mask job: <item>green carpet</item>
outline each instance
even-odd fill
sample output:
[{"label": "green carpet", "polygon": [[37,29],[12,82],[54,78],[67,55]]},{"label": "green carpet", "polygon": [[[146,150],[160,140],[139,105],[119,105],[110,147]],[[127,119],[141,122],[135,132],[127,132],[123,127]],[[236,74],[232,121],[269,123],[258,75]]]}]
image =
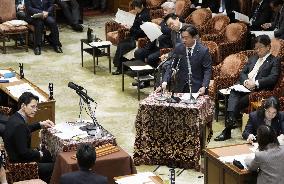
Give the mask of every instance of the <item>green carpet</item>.
[{"label": "green carpet", "polygon": [[[31,48],[28,52],[18,49],[8,48],[7,54],[0,54],[0,67],[3,68],[11,67],[19,72],[18,63],[24,63],[24,69],[25,77],[48,93],[48,82],[54,82],[54,97],[56,100],[56,123],[77,120],[79,112],[79,98],[75,92],[66,86],[71,81],[87,89],[90,96],[93,97],[98,104],[96,114],[100,124],[114,135],[117,139],[118,144],[131,155],[133,154],[133,149],[135,134],[135,129],[134,124],[139,104],[136,88],[131,86],[132,78],[126,77],[125,82],[125,91],[121,92],[121,76],[112,76],[108,71],[108,57],[99,58],[99,64],[96,69],[96,75],[93,74],[93,63],[92,58],[89,54],[84,54],[84,67],[81,66],[80,39],[86,38],[86,29],[88,25],[93,28],[97,36],[104,40],[105,38],[105,30],[104,23],[113,17],[105,16],[86,17],[84,21],[85,31],[81,33],[73,32],[67,25],[60,25],[60,37],[63,47],[63,54],[55,53],[51,47],[47,45],[42,48],[42,55],[35,56]],[[203,174],[192,170],[187,170],[175,179],[177,184],[199,184],[204,183]],[[212,147],[238,143],[242,142],[239,129],[235,129],[232,135],[235,138],[224,142],[214,142],[212,139],[208,146]],[[223,126],[222,118],[218,123],[214,122],[213,125],[214,132],[213,139],[222,130]],[[164,180],[168,178],[169,171],[167,167],[160,167],[156,173],[160,175]],[[137,166],[138,172],[147,171],[153,171],[157,166]],[[142,90],[142,99],[146,97],[153,89],[149,88]],[[111,54],[113,57],[116,47],[112,45]],[[85,112],[83,117],[88,118]]]}]

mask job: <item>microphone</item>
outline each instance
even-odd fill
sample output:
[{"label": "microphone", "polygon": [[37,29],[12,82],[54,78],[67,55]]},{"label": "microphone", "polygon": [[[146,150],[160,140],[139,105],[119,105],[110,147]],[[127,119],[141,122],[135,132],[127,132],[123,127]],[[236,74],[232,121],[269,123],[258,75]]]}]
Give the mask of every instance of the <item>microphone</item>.
[{"label": "microphone", "polygon": [[84,89],[84,88],[72,82],[69,82],[68,85],[68,87],[76,91],[78,91],[79,89],[79,91]]}]

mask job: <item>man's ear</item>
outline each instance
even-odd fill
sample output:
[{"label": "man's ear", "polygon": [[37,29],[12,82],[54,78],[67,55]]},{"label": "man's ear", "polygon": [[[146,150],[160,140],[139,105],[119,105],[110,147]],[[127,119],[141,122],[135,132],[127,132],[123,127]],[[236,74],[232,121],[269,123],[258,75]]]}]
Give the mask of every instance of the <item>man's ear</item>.
[{"label": "man's ear", "polygon": [[25,107],[26,106],[23,102],[21,105],[21,109]]}]

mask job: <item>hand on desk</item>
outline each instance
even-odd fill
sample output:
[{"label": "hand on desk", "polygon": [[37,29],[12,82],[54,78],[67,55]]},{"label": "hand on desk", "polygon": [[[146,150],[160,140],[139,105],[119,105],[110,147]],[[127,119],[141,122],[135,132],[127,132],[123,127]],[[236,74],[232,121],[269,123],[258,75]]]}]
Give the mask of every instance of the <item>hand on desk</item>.
[{"label": "hand on desk", "polygon": [[205,93],[206,88],[205,87],[201,87],[198,92],[200,96],[201,95],[204,95]]},{"label": "hand on desk", "polygon": [[40,124],[42,128],[49,128],[54,127],[54,123],[52,121],[48,120],[44,121],[41,121]]},{"label": "hand on desk", "polygon": [[251,144],[252,144],[255,139],[256,141],[256,137],[252,134],[249,134],[248,139],[247,137],[247,142]]}]

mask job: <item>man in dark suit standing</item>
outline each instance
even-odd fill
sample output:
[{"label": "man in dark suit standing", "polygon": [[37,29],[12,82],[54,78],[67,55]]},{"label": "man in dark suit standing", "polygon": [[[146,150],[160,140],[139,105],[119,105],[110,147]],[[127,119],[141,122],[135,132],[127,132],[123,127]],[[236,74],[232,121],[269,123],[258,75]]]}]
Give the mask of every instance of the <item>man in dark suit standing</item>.
[{"label": "man in dark suit standing", "polygon": [[61,176],[60,180],[60,184],[107,184],[108,182],[107,178],[103,176],[96,174],[91,170],[92,168],[95,164],[96,158],[96,154],[95,150],[92,145],[86,144],[81,144],[78,149],[76,154],[78,165],[80,169],[80,170],[75,172],[67,173]]},{"label": "man in dark suit standing", "polygon": [[[166,88],[167,84],[170,80],[170,79],[173,74],[172,69],[176,67],[176,78],[174,88],[174,92],[181,93],[189,92],[189,83],[191,80],[192,88],[192,92],[197,94],[197,91],[200,95],[204,95],[208,89],[211,76],[212,66],[212,60],[208,49],[196,40],[198,33],[197,29],[193,25],[184,26],[181,30],[181,33],[183,44],[177,44],[174,50],[173,54],[173,58],[176,58],[172,62],[171,67],[168,67],[166,72],[163,78],[162,88]],[[189,79],[189,75],[191,75],[191,79]]]},{"label": "man in dark suit standing", "polygon": [[274,0],[270,2],[270,6],[275,13],[274,21],[270,23],[266,23],[261,26],[263,29],[268,30],[273,30],[274,32],[274,36],[277,38],[284,39],[284,15],[283,0]]},{"label": "man in dark suit standing", "polygon": [[28,124],[28,119],[34,117],[37,111],[38,97],[29,92],[25,92],[19,97],[18,102],[19,110],[11,116],[6,124],[3,139],[5,147],[9,157],[9,161],[13,163],[22,162],[38,162],[39,170],[39,177],[48,183],[52,173],[53,167],[53,163],[47,163],[52,161],[51,160],[50,154],[45,148],[40,151],[31,149],[31,133],[42,128],[49,128],[54,126],[53,122],[49,120],[38,122],[32,124]]},{"label": "man in dark suit standing", "polygon": [[44,25],[48,26],[50,29],[51,33],[49,36],[49,41],[52,46],[57,53],[62,53],[61,45],[59,39],[59,32],[56,21],[53,16],[54,7],[53,2],[52,0],[25,0],[25,7],[28,15],[31,16],[35,14],[42,13],[43,15],[42,17],[38,18],[33,18],[32,22],[31,22],[35,27],[34,51],[35,55],[41,55],[41,53],[42,35],[44,27]]},{"label": "man in dark suit standing", "polygon": [[[266,35],[261,35],[256,38],[255,48],[257,55],[250,57],[247,63],[244,67],[240,75],[239,83],[251,91],[272,90],[279,79],[281,67],[280,62],[277,58],[270,54],[271,42],[270,38]],[[232,89],[228,101],[228,106],[227,110],[228,112],[228,118],[225,122],[225,128],[219,136],[218,136],[213,140],[218,141],[223,141],[231,138],[231,129],[236,127],[237,122],[237,118],[242,110],[249,106],[249,93],[243,92],[239,92]]]}]

